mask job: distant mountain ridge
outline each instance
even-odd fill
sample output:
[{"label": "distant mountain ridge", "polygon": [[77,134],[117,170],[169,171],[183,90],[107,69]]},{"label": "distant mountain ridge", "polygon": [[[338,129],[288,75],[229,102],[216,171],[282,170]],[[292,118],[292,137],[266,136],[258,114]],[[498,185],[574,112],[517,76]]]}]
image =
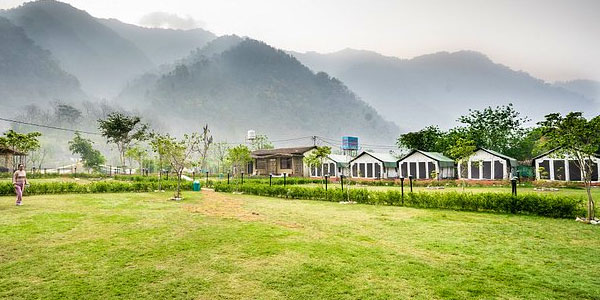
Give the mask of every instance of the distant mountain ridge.
[{"label": "distant mountain ridge", "polygon": [[54,0],[38,0],[7,10],[0,10],[0,17],[7,17],[1,25],[6,42],[15,39],[18,43],[0,43],[0,61],[7,61],[0,69],[0,95],[4,95],[1,105],[16,103],[22,98],[29,102],[107,98],[136,111],[143,111],[160,121],[166,119],[166,123],[179,119],[191,124],[206,122],[217,125],[226,137],[241,137],[247,129],[255,129],[269,134],[271,138],[319,134],[330,137],[338,135],[360,135],[368,140],[390,144],[395,140],[399,125],[403,132],[434,124],[446,128],[454,126],[458,117],[473,109],[510,103],[535,121],[547,113],[578,110],[597,115],[600,105],[600,83],[588,80],[548,83],[494,62],[484,55],[475,51],[442,52],[406,59],[384,56],[375,52],[349,49],[329,54],[288,52],[291,56],[261,42],[233,35],[218,37],[203,29],[181,30],[147,28],[126,24],[114,19],[98,19],[81,10]]},{"label": "distant mountain ridge", "polygon": [[24,29],[27,36],[44,49],[48,49],[59,62],[62,68],[76,76],[81,82],[83,89],[101,97],[109,97],[118,92],[127,79],[153,67],[152,63],[144,53],[131,42],[121,37],[114,31],[103,25],[85,11],[79,10],[67,4],[52,0],[41,0],[34,2],[29,2],[13,9],[0,11],[0,16],[6,17],[14,24]]},{"label": "distant mountain ridge", "polygon": [[289,52],[315,71],[325,71],[344,82],[364,100],[382,113],[384,117],[397,123],[401,128],[413,130],[432,124],[447,128],[456,125],[455,120],[470,108],[476,109],[491,106],[513,103],[517,109],[534,120],[542,118],[546,113],[579,110],[587,112],[598,112],[598,105],[594,101],[568,89],[550,84],[535,78],[524,72],[514,71],[503,65],[497,64],[481,53],[472,51],[442,52],[406,59],[384,56],[375,52],[349,49],[327,54]]},{"label": "distant mountain ridge", "polygon": [[210,32],[199,28],[188,30],[181,30],[157,28],[148,28],[124,23],[114,19],[99,19],[99,22],[103,24],[117,33],[122,37],[132,42],[150,58],[154,65],[170,64],[177,60],[187,56],[192,50],[202,48],[209,42],[217,37],[217,36]]},{"label": "distant mountain ridge", "polygon": [[4,100],[0,104],[4,112],[21,107],[26,104],[36,103],[40,99],[44,99],[48,102],[54,100],[79,101],[85,100],[87,97],[80,88],[77,78],[61,69],[48,51],[41,48],[25,35],[23,29],[16,26],[7,19],[0,17],[0,64],[0,100]]},{"label": "distant mountain ridge", "polygon": [[561,82],[556,82],[552,85],[563,88],[570,91],[581,95],[587,98],[595,101],[600,104],[600,82],[591,80],[585,80],[580,79],[576,80]]},{"label": "distant mountain ridge", "polygon": [[398,128],[392,123],[384,120],[376,111],[360,100],[340,82],[324,73],[315,74],[293,57],[283,52],[256,40],[233,37],[221,37],[211,42],[205,47],[183,60],[184,64],[175,64],[170,72],[144,76],[129,86],[118,99],[120,103],[128,103],[134,107],[146,106],[153,113],[160,112],[163,116],[184,122],[192,126],[199,126],[204,122],[211,124],[222,136],[243,137],[246,130],[251,129],[267,133],[271,138],[309,135],[340,136],[347,134],[358,135],[368,141],[377,142],[394,140],[398,133]]}]

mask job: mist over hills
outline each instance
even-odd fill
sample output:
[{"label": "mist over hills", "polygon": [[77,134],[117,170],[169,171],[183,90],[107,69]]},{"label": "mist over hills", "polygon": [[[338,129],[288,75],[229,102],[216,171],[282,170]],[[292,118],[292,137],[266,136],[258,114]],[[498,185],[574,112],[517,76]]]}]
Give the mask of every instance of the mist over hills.
[{"label": "mist over hills", "polygon": [[[398,135],[398,129],[393,123],[385,121],[376,111],[360,100],[342,83],[324,73],[314,73],[291,56],[260,41],[235,37],[222,37],[211,42],[203,49],[197,51],[166,73],[141,77],[119,96],[119,102],[134,107],[147,107],[150,112],[161,112],[163,116],[198,127],[207,121],[222,136],[243,137],[246,130],[253,129],[267,134],[272,138],[305,136],[311,134],[336,137],[346,134],[361,135],[365,140],[376,142],[393,140]],[[225,50],[220,54],[217,49]]]},{"label": "mist over hills", "polygon": [[91,16],[86,12],[75,8],[67,4],[51,0],[43,0],[35,2],[28,2],[16,8],[0,12],[0,16],[6,17],[14,24],[24,29],[27,36],[44,49],[50,50],[52,54],[59,62],[63,69],[76,76],[80,81],[84,90],[101,97],[109,97],[117,93],[121,89],[124,82],[132,77],[152,67],[152,63],[148,57],[130,41],[126,40]]},{"label": "mist over hills", "polygon": [[208,122],[219,139],[240,140],[248,129],[254,129],[274,139],[315,135],[337,138],[342,135],[359,135],[364,142],[392,144],[399,133],[417,129],[433,124],[446,128],[454,125],[457,118],[469,110],[510,103],[535,121],[548,113],[578,110],[596,114],[600,104],[600,83],[586,79],[551,84],[493,62],[483,54],[471,51],[443,52],[406,59],[384,56],[375,52],[349,49],[329,54],[284,52],[259,41],[234,35],[219,37],[203,29],[177,30],[141,27],[124,23],[114,19],[98,19],[81,10],[55,0],[39,0],[0,13],[0,38],[4,41],[0,45],[0,105],[5,108],[25,103],[69,102],[85,110],[83,102],[106,98],[110,104],[143,114],[144,118],[172,132],[191,132]]},{"label": "mist over hills", "polygon": [[4,18],[0,17],[0,64],[0,101],[4,112],[30,103],[34,103],[39,99],[77,101],[86,100],[85,96],[76,77],[62,70],[49,51],[43,49],[36,45],[25,34],[22,28],[17,27]]},{"label": "mist over hills", "polygon": [[595,101],[600,104],[600,82],[591,80],[584,80],[580,79],[576,80],[561,82],[555,82],[554,86],[560,87],[570,91],[581,95],[587,98]]},{"label": "mist over hills", "polygon": [[325,71],[344,82],[364,100],[403,129],[412,130],[419,129],[432,123],[445,128],[454,126],[456,119],[470,108],[475,109],[511,103],[520,111],[534,120],[538,120],[548,113],[578,110],[590,113],[598,113],[598,104],[592,99],[565,86],[553,85],[535,78],[524,72],[515,71],[503,65],[494,63],[486,56],[475,51],[442,52],[420,56],[412,59],[402,59],[384,56],[376,52],[347,49],[335,53],[321,54],[314,52],[302,53],[290,52],[303,63],[316,71]]},{"label": "mist over hills", "polygon": [[170,64],[177,60],[187,56],[192,50],[203,47],[210,41],[216,38],[216,35],[208,31],[198,28],[197,29],[183,30],[156,28],[146,28],[124,23],[114,19],[99,19],[100,22],[117,33],[122,37],[134,43],[136,47],[144,52],[154,65]]}]

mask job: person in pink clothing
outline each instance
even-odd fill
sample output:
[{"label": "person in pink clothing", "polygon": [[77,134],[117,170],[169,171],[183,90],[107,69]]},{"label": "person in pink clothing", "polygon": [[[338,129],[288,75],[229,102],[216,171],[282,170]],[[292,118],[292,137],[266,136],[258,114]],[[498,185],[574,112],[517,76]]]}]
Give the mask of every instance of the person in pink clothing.
[{"label": "person in pink clothing", "polygon": [[23,164],[19,164],[18,166],[18,170],[14,172],[13,177],[13,184],[15,188],[16,196],[16,205],[18,206],[22,205],[22,197],[25,187],[28,183],[27,181],[26,174]]}]

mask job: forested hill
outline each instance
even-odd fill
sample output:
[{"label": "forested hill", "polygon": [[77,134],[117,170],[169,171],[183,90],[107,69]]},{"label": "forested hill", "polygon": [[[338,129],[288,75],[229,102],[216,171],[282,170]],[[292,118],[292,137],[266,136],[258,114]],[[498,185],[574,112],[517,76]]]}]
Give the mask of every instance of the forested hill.
[{"label": "forested hill", "polygon": [[546,113],[580,110],[591,114],[599,112],[598,102],[568,88],[547,83],[524,72],[512,70],[508,67],[494,62],[482,53],[472,51],[442,52],[406,59],[384,56],[375,52],[347,49],[335,53],[323,54],[312,52],[305,53],[289,52],[314,71],[324,71],[341,80],[368,103],[402,128],[415,130],[430,124],[435,124],[445,128],[453,127],[457,119],[467,108],[480,109],[485,107],[513,103],[516,109],[535,120],[540,120]]},{"label": "forested hill", "polygon": [[57,62],[53,60],[49,51],[42,49],[26,36],[22,29],[15,26],[5,18],[0,17],[0,100],[2,111],[6,113],[15,108],[28,103],[34,103],[45,100],[49,102],[56,99],[67,100],[83,100],[87,98],[81,90],[77,79],[60,68]]},{"label": "forested hill", "polygon": [[187,30],[181,30],[157,28],[147,28],[124,23],[114,19],[99,19],[100,22],[117,33],[122,37],[132,42],[141,50],[146,54],[155,65],[170,64],[177,60],[189,55],[192,50],[203,47],[210,41],[216,38],[215,34],[199,28]]},{"label": "forested hill", "polygon": [[15,25],[24,29],[26,35],[42,48],[50,51],[65,71],[77,76],[85,91],[100,97],[109,97],[117,94],[127,80],[152,68],[153,64],[147,56],[131,42],[104,25],[86,12],[75,8],[68,4],[52,0],[42,0],[26,3],[16,8],[0,11],[0,16],[6,17]]},{"label": "forested hill", "polygon": [[[181,122],[193,127],[208,122],[215,131],[231,138],[243,138],[247,129],[254,129],[267,134],[272,138],[317,135],[336,137],[347,134],[360,136],[363,141],[388,142],[395,139],[398,133],[396,125],[383,119],[375,110],[355,96],[344,84],[324,73],[315,74],[293,57],[260,41],[227,37],[223,37],[213,41],[205,47],[211,51],[198,51],[164,74],[149,74],[135,81],[119,96],[119,102],[139,109],[143,107],[167,120],[174,128],[181,127]],[[226,50],[219,54],[215,49]],[[223,45],[231,45],[229,49]]]}]

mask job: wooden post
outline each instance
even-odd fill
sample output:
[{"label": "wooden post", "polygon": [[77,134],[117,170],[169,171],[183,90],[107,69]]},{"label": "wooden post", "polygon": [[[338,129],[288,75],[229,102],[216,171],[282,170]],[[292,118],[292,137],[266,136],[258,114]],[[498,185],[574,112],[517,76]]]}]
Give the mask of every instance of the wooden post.
[{"label": "wooden post", "polygon": [[405,179],[404,177],[400,177],[401,183],[401,200],[403,206],[404,204],[404,179]]}]

